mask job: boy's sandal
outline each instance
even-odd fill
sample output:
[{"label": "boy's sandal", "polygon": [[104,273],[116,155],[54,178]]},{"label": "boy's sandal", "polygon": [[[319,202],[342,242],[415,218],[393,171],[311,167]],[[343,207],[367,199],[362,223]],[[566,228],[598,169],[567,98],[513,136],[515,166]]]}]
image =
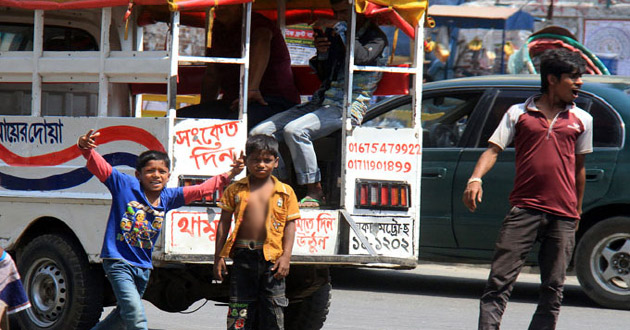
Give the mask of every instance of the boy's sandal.
[{"label": "boy's sandal", "polygon": [[310,208],[315,208],[320,207],[321,203],[320,200],[307,196],[306,196],[299,201],[299,207]]}]

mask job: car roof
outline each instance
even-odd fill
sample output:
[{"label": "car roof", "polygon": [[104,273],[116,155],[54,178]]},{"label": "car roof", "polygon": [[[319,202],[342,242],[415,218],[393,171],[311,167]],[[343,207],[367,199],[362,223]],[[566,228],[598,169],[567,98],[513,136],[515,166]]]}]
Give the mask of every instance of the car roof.
[{"label": "car roof", "polygon": [[[527,74],[525,75],[492,75],[450,79],[427,83],[423,84],[423,92],[430,92],[434,90],[476,88],[474,89],[493,88],[503,88],[518,87],[539,88],[540,84],[540,75]],[[582,91],[596,95],[612,105],[617,111],[630,115],[630,77],[611,75],[584,75],[582,79],[584,83],[582,87]]]},{"label": "car roof", "polygon": [[[426,83],[422,86],[426,89],[438,89],[455,85],[459,87],[464,87],[469,86],[473,87],[488,86],[531,86],[535,87],[540,85],[540,75],[525,74],[523,75],[491,75],[457,78]],[[630,89],[630,77],[611,75],[584,75],[582,78],[585,86],[588,85],[599,84],[608,85],[612,88],[618,89],[624,91]]]}]

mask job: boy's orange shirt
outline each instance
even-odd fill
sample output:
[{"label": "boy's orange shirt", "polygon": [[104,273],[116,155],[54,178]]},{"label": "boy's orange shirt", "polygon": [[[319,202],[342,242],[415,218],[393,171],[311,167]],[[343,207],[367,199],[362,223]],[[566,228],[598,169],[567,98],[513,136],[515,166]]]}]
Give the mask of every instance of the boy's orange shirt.
[{"label": "boy's orange shirt", "polygon": [[[283,244],[284,229],[287,221],[292,221],[300,218],[299,208],[296,195],[291,187],[281,182],[273,176],[271,176],[274,183],[274,190],[269,200],[268,211],[265,222],[266,233],[266,237],[263,248],[265,259],[269,261],[274,262],[283,254]],[[222,210],[229,212],[233,212],[235,224],[234,229],[227,239],[220,253],[220,257],[228,257],[238,234],[239,227],[243,220],[243,215],[248,203],[250,193],[249,180],[247,176],[229,186],[224,193],[218,205]]]}]

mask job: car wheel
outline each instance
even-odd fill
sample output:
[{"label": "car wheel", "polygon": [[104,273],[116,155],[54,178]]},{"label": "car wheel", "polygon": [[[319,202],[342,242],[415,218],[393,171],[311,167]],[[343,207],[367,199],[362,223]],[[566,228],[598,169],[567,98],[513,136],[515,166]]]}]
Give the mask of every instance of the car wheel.
[{"label": "car wheel", "polygon": [[615,217],[599,222],[586,232],[579,243],[576,252],[575,266],[579,282],[587,295],[600,305],[611,308],[622,309],[630,309],[630,218],[622,217]]},{"label": "car wheel", "polygon": [[102,283],[103,275],[90,265],[81,247],[72,240],[60,235],[42,235],[29,242],[18,256],[18,266],[24,286],[32,306],[18,316],[18,322],[23,329],[43,329],[56,330],[89,329],[98,321],[102,312]]}]

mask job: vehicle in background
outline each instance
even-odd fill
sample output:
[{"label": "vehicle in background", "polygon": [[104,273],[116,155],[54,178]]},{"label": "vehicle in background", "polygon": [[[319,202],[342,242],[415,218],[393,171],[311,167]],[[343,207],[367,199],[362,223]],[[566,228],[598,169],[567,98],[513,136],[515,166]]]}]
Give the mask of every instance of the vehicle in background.
[{"label": "vehicle in background", "polygon": [[[462,204],[462,194],[479,156],[487,149],[489,139],[503,115],[511,105],[524,102],[529,96],[539,93],[540,75],[498,75],[456,79],[424,84],[422,99],[423,155],[421,192],[420,260],[465,263],[490,263],[498,231],[509,208],[508,196],[513,187],[514,173],[514,147],[510,146],[500,154],[494,167],[484,178],[484,200],[473,214]],[[591,114],[594,119],[593,153],[586,156],[586,185],[582,215],[577,233],[576,247],[572,265],[585,293],[598,304],[609,308],[630,309],[630,184],[630,176],[626,170],[630,164],[630,148],[627,144],[629,133],[626,128],[630,122],[630,84],[627,77],[586,75],[576,105]],[[407,127],[412,117],[409,96],[391,98],[371,109],[364,125],[378,127]],[[529,254],[528,262],[535,265],[537,252]]]}]

